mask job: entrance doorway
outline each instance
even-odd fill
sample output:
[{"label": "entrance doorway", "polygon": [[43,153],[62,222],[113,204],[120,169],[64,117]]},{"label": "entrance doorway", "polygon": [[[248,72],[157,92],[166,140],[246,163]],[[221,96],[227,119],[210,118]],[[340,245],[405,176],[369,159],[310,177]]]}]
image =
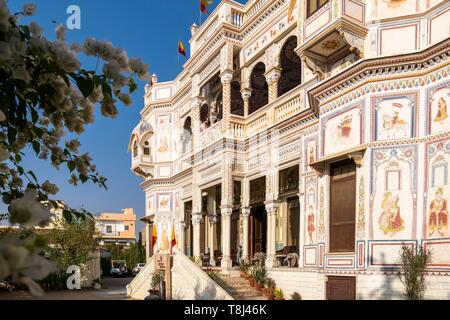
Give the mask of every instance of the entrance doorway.
[{"label": "entrance doorway", "polygon": [[327,300],[356,300],[356,277],[337,277],[329,276],[326,286],[326,296]]},{"label": "entrance doorway", "polygon": [[252,240],[250,246],[250,254],[252,258],[256,253],[261,252],[266,253],[266,246],[267,224],[267,216],[264,204],[253,207],[251,210],[250,221],[250,232]]},{"label": "entrance doorway", "polygon": [[192,201],[189,201],[184,203],[185,225],[185,244],[184,253],[188,256],[192,256],[193,254],[193,237],[192,216]]},{"label": "entrance doorway", "polygon": [[330,252],[355,252],[355,214],[356,206],[356,164],[351,160],[331,164],[330,171],[331,175],[330,192]]}]

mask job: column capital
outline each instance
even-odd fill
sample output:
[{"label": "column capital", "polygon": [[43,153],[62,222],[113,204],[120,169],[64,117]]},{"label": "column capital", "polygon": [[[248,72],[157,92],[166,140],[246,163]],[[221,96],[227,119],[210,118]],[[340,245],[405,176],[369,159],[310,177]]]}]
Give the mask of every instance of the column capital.
[{"label": "column capital", "polygon": [[202,214],[200,213],[196,213],[198,214],[193,214],[192,217],[192,223],[193,225],[198,224],[200,224],[202,220]]},{"label": "column capital", "polygon": [[221,213],[222,217],[226,218],[227,217],[231,217],[233,209],[233,207],[228,205],[222,206],[221,207]]},{"label": "column capital", "polygon": [[281,76],[281,69],[277,67],[275,67],[269,71],[265,74],[266,80],[269,85],[276,83],[278,83],[279,80]]},{"label": "column capital", "polygon": [[233,71],[229,70],[224,70],[220,75],[221,80],[222,84],[231,84],[233,77]]},{"label": "column capital", "polygon": [[253,90],[249,88],[245,88],[241,90],[242,97],[245,101],[245,99],[250,99],[252,91]]},{"label": "column capital", "polygon": [[210,224],[216,224],[217,222],[217,216],[215,215],[208,215],[208,220]]},{"label": "column capital", "polygon": [[248,218],[250,215],[251,211],[251,207],[242,207],[241,209],[241,213],[242,217]]},{"label": "column capital", "polygon": [[268,216],[271,215],[276,215],[279,207],[279,203],[276,201],[266,201],[264,202],[266,211]]}]

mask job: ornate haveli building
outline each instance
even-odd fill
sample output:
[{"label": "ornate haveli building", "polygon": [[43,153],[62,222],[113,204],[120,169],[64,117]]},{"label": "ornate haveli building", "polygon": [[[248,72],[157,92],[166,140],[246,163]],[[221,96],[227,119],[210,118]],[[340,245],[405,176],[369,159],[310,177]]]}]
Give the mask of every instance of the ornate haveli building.
[{"label": "ornate haveli building", "polygon": [[178,251],[225,271],[233,269],[241,258],[251,260],[259,251],[266,254],[266,264],[271,276],[285,293],[299,292],[305,299],[347,298],[366,299],[402,298],[403,288],[398,276],[401,245],[432,247],[433,259],[428,271],[426,298],[450,299],[450,230],[449,225],[450,175],[450,0],[299,0],[290,14],[290,0],[250,0],[245,5],[229,0],[223,0],[203,24],[191,26],[190,56],[174,81],[159,83],[156,74],[146,89],[141,121],[134,130],[129,143],[133,172],[142,177],[146,203],[147,243],[151,243],[153,224],[157,232],[157,246],[147,245],[147,255],[152,256],[154,250],[167,251],[174,225]]}]

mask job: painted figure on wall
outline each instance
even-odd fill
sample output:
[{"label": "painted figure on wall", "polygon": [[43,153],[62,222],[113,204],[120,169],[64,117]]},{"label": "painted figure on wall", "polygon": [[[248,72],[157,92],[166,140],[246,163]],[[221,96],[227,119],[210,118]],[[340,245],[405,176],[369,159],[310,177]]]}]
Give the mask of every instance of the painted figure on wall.
[{"label": "painted figure on wall", "polygon": [[386,235],[394,236],[395,234],[404,230],[404,222],[401,216],[400,208],[398,204],[399,200],[398,194],[394,196],[391,192],[387,192],[384,194],[384,198],[382,202],[382,213],[378,221],[380,229]]},{"label": "painted figure on wall", "polygon": [[311,141],[308,145],[308,164],[314,163],[316,160],[316,145],[315,141]]},{"label": "painted figure on wall", "polygon": [[313,240],[313,235],[315,231],[315,219],[313,207],[311,204],[309,207],[309,212],[307,218],[307,230],[309,237],[310,243],[311,245],[314,241]]},{"label": "painted figure on wall", "polygon": [[444,237],[446,232],[448,229],[448,210],[447,201],[443,197],[443,188],[438,188],[435,194],[435,199],[431,202],[430,206],[429,227],[429,237],[433,236],[436,230],[440,236]]},{"label": "painted figure on wall", "polygon": [[335,136],[336,142],[340,144],[345,145],[351,144],[352,124],[352,115],[347,115],[339,122],[335,129]]},{"label": "painted figure on wall", "polygon": [[403,119],[400,115],[400,109],[403,108],[403,105],[398,103],[393,103],[391,109],[383,114],[382,123],[382,128],[380,131],[379,138],[383,139],[404,138],[408,137],[408,129],[409,125],[407,121]]},{"label": "painted figure on wall", "polygon": [[434,119],[435,124],[436,123],[440,123],[446,120],[448,117],[447,103],[443,97],[442,97],[438,100],[438,104],[437,113]]},{"label": "painted figure on wall", "polygon": [[165,253],[169,251],[170,246],[167,234],[166,229],[164,229],[162,235],[160,246],[160,251],[163,253]]},{"label": "painted figure on wall", "polygon": [[169,147],[167,138],[168,137],[164,136],[160,138],[160,145],[158,149],[158,152],[161,153],[165,153],[169,151]]}]

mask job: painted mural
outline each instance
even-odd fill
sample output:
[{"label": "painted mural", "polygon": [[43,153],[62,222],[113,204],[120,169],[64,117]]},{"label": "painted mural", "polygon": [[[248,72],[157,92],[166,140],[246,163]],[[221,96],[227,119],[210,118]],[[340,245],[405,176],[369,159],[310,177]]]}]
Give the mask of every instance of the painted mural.
[{"label": "painted mural", "polygon": [[306,198],[305,209],[306,215],[305,220],[306,218],[305,229],[305,239],[308,244],[312,244],[316,243],[317,220],[316,216],[317,208],[317,185],[318,181],[317,176],[306,177]]},{"label": "painted mural", "polygon": [[[318,145],[319,139],[318,135],[316,135],[305,138],[304,142],[305,148],[304,152],[305,156],[305,164],[309,165],[317,161],[318,161]],[[309,170],[307,165],[305,170]]]},{"label": "painted mural", "polygon": [[158,194],[158,212],[167,212],[171,211],[172,207],[171,202],[171,194]]},{"label": "painted mural", "polygon": [[371,233],[374,239],[406,239],[413,236],[416,222],[417,180],[417,145],[411,145],[409,146],[399,146],[395,148],[388,147],[373,149],[372,154],[371,183],[371,204],[372,228]]},{"label": "painted mural", "polygon": [[450,161],[450,142],[447,136],[445,139],[429,144],[427,148],[428,180],[427,204],[425,209],[426,213],[426,221],[427,225],[426,232],[427,239],[442,238],[446,238],[450,237],[449,222],[449,211],[448,202],[450,198],[449,170],[448,166]]},{"label": "painted mural", "polygon": [[417,100],[417,93],[404,93],[406,94],[394,95],[386,95],[374,97],[372,100],[373,117],[374,125],[374,140],[386,140],[410,138],[415,137]]},{"label": "painted mural", "polygon": [[363,109],[360,104],[356,104],[339,111],[333,113],[328,116],[323,118],[322,123],[322,131],[323,139],[322,143],[323,147],[323,154],[324,156],[337,153],[356,146],[362,143],[362,128],[361,124],[363,120]]},{"label": "painted mural", "polygon": [[161,127],[158,127],[158,129],[156,135],[156,145],[157,157],[157,161],[170,161],[171,157],[171,126],[165,126]]},{"label": "painted mural", "polygon": [[428,119],[427,123],[429,130],[427,131],[431,134],[435,134],[441,132],[445,132],[450,131],[450,118],[449,114],[450,100],[450,82],[446,82],[430,89],[427,93],[428,105]]}]

